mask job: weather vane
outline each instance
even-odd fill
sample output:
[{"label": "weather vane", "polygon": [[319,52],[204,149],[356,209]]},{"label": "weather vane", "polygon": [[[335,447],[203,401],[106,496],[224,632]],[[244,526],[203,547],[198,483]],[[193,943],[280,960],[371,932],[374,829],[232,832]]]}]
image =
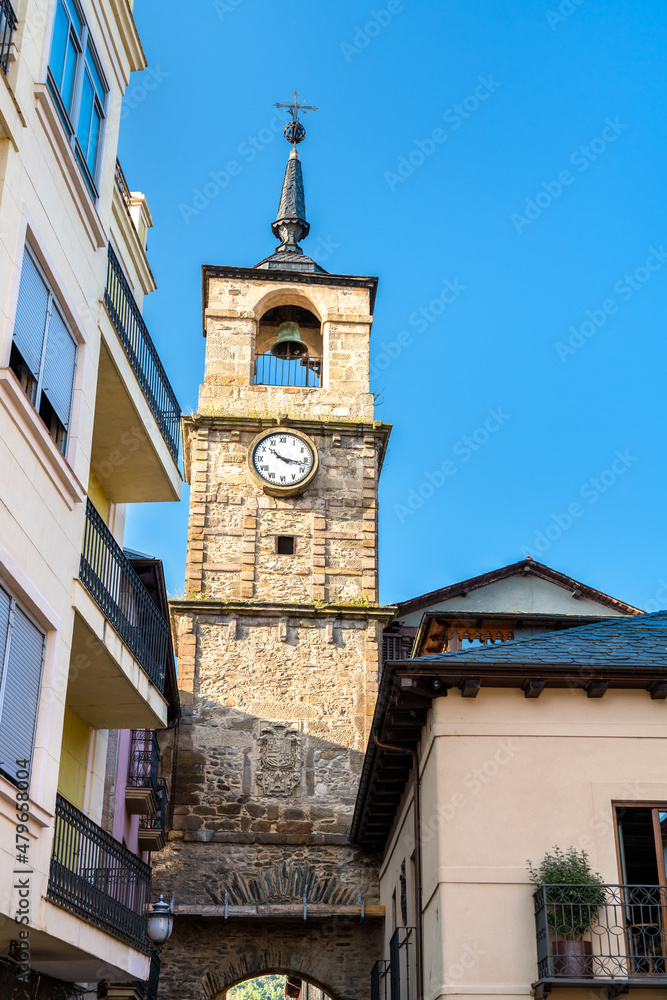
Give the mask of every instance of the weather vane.
[{"label": "weather vane", "polygon": [[306,132],[304,125],[299,120],[298,116],[300,111],[305,113],[310,110],[317,110],[316,106],[308,106],[298,101],[299,93],[295,91],[293,94],[294,101],[285,103],[277,103],[273,106],[277,108],[284,108],[292,115],[292,119],[286,126],[283,133],[285,138],[296,146],[296,144],[301,142],[305,138]]}]

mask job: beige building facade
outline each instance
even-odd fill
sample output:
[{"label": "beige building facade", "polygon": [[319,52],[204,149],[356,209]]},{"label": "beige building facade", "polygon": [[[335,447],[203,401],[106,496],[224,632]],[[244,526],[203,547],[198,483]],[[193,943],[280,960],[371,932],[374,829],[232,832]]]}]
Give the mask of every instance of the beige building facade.
[{"label": "beige building facade", "polygon": [[[551,996],[581,1000],[595,996],[637,995],[648,988],[662,996],[667,986],[664,909],[667,784],[664,755],[667,672],[665,615],[617,617],[520,640],[503,641],[386,664],[352,828],[352,840],[382,854],[380,869],[381,901],[386,911],[383,952],[373,972],[375,997]],[[528,872],[556,848],[588,853],[591,866],[601,876],[602,890],[591,906],[590,886],[536,889]],[[476,610],[487,611],[483,585],[475,596]],[[488,607],[496,607],[496,585],[490,587]]]},{"label": "beige building facade", "polygon": [[141,315],[143,297],[156,288],[146,253],[146,228],[153,223],[143,195],[130,192],[116,157],[122,98],[132,73],[147,65],[128,2],[112,0],[20,0],[14,4],[0,3],[0,362],[0,915],[1,990],[34,988],[41,975],[41,995],[66,996],[71,984],[147,978],[149,966],[144,914],[150,891],[149,866],[102,827],[108,731],[135,728],[159,729],[167,724],[168,706],[164,694],[169,628],[122,550],[126,504],[179,499],[179,407]]}]

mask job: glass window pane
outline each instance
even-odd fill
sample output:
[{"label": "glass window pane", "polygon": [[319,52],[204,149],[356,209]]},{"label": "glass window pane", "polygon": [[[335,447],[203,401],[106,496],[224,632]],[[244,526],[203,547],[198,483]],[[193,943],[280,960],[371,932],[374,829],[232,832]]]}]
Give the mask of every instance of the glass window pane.
[{"label": "glass window pane", "polygon": [[61,93],[68,115],[71,111],[74,81],[75,77],[77,58],[77,51],[73,44],[70,32],[70,38],[68,46],[61,88]]},{"label": "glass window pane", "polygon": [[89,45],[86,52],[86,66],[89,72],[99,100],[103,110],[104,108],[104,101],[106,92],[106,88],[103,83],[97,65],[95,57],[92,52]]},{"label": "glass window pane", "polygon": [[87,161],[89,169],[94,179],[96,179],[96,175],[97,157],[99,144],[101,120],[97,103],[93,109],[88,152]]},{"label": "glass window pane", "polygon": [[68,43],[70,23],[61,2],[59,2],[56,12],[49,65],[60,90],[62,88],[63,70],[65,62],[66,51]]},{"label": "glass window pane", "polygon": [[77,131],[77,135],[84,157],[88,162],[88,148],[90,133],[94,94],[92,83],[88,74],[84,72],[79,113],[79,119]]},{"label": "glass window pane", "polygon": [[81,38],[82,32],[82,22],[76,3],[71,0],[60,0],[60,2],[64,2],[73,25],[78,37]]}]

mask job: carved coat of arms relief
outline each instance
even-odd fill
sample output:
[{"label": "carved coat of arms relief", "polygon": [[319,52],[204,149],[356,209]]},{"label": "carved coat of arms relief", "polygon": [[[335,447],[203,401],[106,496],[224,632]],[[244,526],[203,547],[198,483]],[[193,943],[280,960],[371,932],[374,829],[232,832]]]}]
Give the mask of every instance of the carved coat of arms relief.
[{"label": "carved coat of arms relief", "polygon": [[293,795],[298,793],[301,776],[300,732],[288,725],[276,723],[260,723],[259,727],[256,781],[259,791],[268,796]]}]

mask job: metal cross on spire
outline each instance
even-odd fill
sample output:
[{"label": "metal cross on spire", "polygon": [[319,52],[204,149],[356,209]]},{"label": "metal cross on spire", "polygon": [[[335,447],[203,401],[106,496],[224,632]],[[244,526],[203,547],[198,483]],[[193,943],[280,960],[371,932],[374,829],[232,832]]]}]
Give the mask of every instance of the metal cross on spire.
[{"label": "metal cross on spire", "polygon": [[295,146],[305,138],[306,133],[304,125],[299,120],[298,116],[300,111],[304,113],[310,110],[317,110],[316,106],[308,106],[298,100],[299,96],[296,90],[293,94],[294,101],[274,104],[275,108],[284,108],[292,115],[292,119],[285,128],[283,133],[285,138]]}]

